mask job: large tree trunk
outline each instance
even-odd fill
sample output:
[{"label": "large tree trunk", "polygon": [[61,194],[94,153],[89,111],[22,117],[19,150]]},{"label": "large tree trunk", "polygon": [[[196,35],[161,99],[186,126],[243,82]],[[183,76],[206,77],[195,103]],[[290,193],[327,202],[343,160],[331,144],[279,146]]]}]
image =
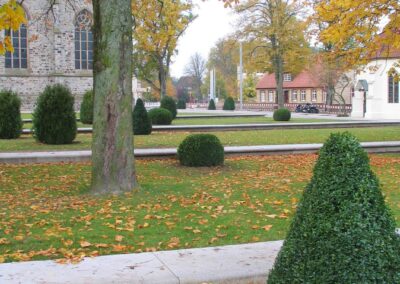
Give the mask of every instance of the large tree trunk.
[{"label": "large tree trunk", "polygon": [[159,75],[160,93],[160,97],[161,99],[167,95],[166,86],[167,82],[167,73],[164,66],[163,67],[162,59],[161,62],[159,64]]},{"label": "large tree trunk", "polygon": [[94,91],[95,95],[94,102],[94,117],[92,151],[92,191],[96,194],[110,193],[118,194],[132,190],[136,185],[133,150],[132,109],[132,27],[131,0],[93,0],[94,16]]},{"label": "large tree trunk", "polygon": [[275,56],[274,64],[275,78],[277,86],[276,89],[278,101],[278,107],[280,108],[284,108],[284,99],[283,80],[283,60],[282,56],[278,55]]}]

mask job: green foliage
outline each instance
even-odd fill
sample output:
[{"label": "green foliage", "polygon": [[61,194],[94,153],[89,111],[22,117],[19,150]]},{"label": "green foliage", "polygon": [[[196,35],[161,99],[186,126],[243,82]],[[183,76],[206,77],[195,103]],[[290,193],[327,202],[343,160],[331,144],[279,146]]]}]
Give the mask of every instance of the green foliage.
[{"label": "green foliage", "polygon": [[186,101],[183,99],[179,99],[177,103],[177,109],[186,109]]},{"label": "green foliage", "polygon": [[160,108],[163,108],[168,110],[171,112],[173,119],[175,119],[177,115],[177,110],[176,103],[174,99],[168,96],[166,96],[161,99]]},{"label": "green foliage", "polygon": [[15,139],[20,137],[22,130],[22,122],[21,118],[20,109],[21,102],[17,94],[10,91],[1,91],[0,94],[0,139]]},{"label": "green foliage", "polygon": [[255,74],[248,74],[244,82],[244,94],[245,98],[255,98],[256,96],[256,79],[254,75]]},{"label": "green foliage", "polygon": [[211,99],[208,106],[208,110],[216,110],[216,106],[214,101],[215,100]]},{"label": "green foliage", "polygon": [[298,207],[286,239],[268,279],[268,283],[400,283],[400,239],[395,232],[395,224],[394,220],[385,204],[378,179],[370,169],[368,156],[354,136],[346,132],[331,135],[322,148],[317,162],[313,171],[313,178],[306,188]]},{"label": "green foliage", "polygon": [[72,143],[76,136],[77,132],[77,127],[74,106],[74,99],[69,90],[65,87],[59,84],[52,86],[47,86],[43,93],[39,96],[36,107],[33,114],[33,129],[36,140],[46,144],[68,144]]},{"label": "green foliage", "polygon": [[224,101],[223,110],[235,110],[235,103],[232,97],[229,97]]},{"label": "green foliage", "polygon": [[94,98],[94,94],[93,90],[89,90],[91,91],[88,91],[84,94],[80,109],[80,121],[84,124],[92,124],[93,122],[93,118]]},{"label": "green foliage", "polygon": [[284,108],[282,108],[275,111],[274,111],[273,115],[273,119],[276,121],[289,121],[291,118],[291,113],[288,109]]},{"label": "green foliage", "polygon": [[206,166],[212,166],[223,165],[224,161],[224,149],[219,139],[215,135],[209,134],[194,134],[186,137],[183,141],[179,146],[178,151],[178,156],[181,164],[185,166],[197,167]]},{"label": "green foliage", "polygon": [[152,126],[151,121],[148,115],[147,111],[143,102],[139,97],[136,102],[136,104],[133,111],[133,131],[135,135],[147,135],[151,134],[152,130]]},{"label": "green foliage", "polygon": [[151,109],[148,113],[148,115],[153,125],[170,125],[172,122],[173,118],[172,114],[168,109],[162,108],[153,108],[155,109]]}]

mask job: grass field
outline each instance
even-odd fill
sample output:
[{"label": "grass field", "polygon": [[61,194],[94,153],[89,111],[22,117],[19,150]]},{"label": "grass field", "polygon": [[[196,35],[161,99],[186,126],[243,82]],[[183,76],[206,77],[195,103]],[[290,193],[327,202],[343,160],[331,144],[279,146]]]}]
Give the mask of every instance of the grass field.
[{"label": "grass field", "polygon": [[[78,261],[85,256],[211,246],[275,240],[284,238],[304,187],[310,179],[317,155],[298,155],[292,156],[239,157],[227,159],[225,166],[214,168],[188,168],[179,166],[176,160],[155,160],[137,161],[137,174],[141,187],[139,191],[118,197],[98,197],[90,195],[87,190],[90,179],[90,164],[22,165],[0,165],[0,262],[62,258],[59,262]],[[389,205],[397,221],[400,226],[400,155],[383,156],[372,155],[373,169],[379,177]]]},{"label": "grass field", "polygon": [[[336,132],[349,131],[359,138],[362,142],[369,141],[396,141],[400,140],[400,127],[378,127],[376,128],[359,128],[337,129],[307,129],[299,130],[293,129],[285,130],[241,131],[211,132],[218,137],[225,146],[271,145],[281,144],[312,143],[321,143],[325,141],[331,132]],[[0,140],[0,152],[21,151],[71,150],[77,150],[90,149],[91,145],[91,134],[79,134],[73,144],[67,145],[47,145],[38,143],[29,135],[24,135],[20,138],[15,140]],[[134,144],[136,148],[156,148],[177,147],[189,133],[183,132],[164,132],[160,133],[154,133],[148,136],[134,136]]]}]

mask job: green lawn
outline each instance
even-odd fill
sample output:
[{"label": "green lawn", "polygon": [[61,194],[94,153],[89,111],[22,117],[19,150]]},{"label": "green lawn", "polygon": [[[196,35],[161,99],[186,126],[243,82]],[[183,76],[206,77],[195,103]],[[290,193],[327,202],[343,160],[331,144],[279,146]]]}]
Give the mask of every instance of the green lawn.
[{"label": "green lawn", "polygon": [[[87,194],[90,178],[90,164],[22,165],[0,165],[0,261],[19,261],[23,260],[65,258],[76,262],[84,256],[224,245],[283,239],[304,187],[310,179],[316,155],[240,157],[227,159],[225,166],[214,168],[183,168],[174,160],[155,160],[137,161],[137,173],[141,187],[139,191],[119,197],[98,197]],[[400,226],[400,155],[382,156],[372,155],[372,167],[379,177],[396,221]]]},{"label": "green lawn", "polygon": [[[362,141],[396,141],[400,140],[400,127],[379,127],[377,128],[359,128],[337,129],[308,129],[298,130],[294,129],[282,130],[242,131],[213,132],[221,141],[226,146],[268,145],[306,143],[322,143],[327,139],[330,133],[335,132],[350,131]],[[0,152],[21,151],[71,150],[91,149],[91,134],[79,134],[73,144],[69,145],[46,145],[38,143],[29,135],[24,135],[20,138],[16,140],[0,140]],[[163,132],[159,133],[154,133],[148,136],[134,136],[134,143],[136,148],[158,148],[177,147],[189,133],[183,132]]]}]

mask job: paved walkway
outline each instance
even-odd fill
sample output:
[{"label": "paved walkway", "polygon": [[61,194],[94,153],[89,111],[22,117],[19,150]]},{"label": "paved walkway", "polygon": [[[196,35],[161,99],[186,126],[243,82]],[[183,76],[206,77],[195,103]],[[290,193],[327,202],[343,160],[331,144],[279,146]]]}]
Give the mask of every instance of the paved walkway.
[{"label": "paved walkway", "polygon": [[156,284],[161,283],[171,284],[180,283],[238,283],[265,283],[268,271],[272,268],[275,259],[282,245],[282,241],[260,243],[193,249],[134,254],[104,256],[93,258],[87,258],[79,264],[58,264],[53,261],[36,261],[17,263],[0,264],[0,283],[4,284],[13,283],[69,283],[73,284],[88,283],[129,283],[133,284],[140,283]]},{"label": "paved walkway", "polygon": [[[0,164],[8,163],[13,164],[46,163],[73,162],[81,162],[90,161],[91,157],[91,151],[87,150],[88,151],[65,151],[43,152],[24,152],[0,153]],[[263,155],[286,154],[317,153],[323,144],[289,144],[285,145],[272,145],[250,146],[240,146],[224,147],[226,155]],[[371,153],[400,153],[400,141],[389,141],[387,142],[362,142],[361,144],[364,149]],[[135,149],[135,158],[156,158],[175,157],[177,154],[177,148],[164,148],[162,149]]]}]

